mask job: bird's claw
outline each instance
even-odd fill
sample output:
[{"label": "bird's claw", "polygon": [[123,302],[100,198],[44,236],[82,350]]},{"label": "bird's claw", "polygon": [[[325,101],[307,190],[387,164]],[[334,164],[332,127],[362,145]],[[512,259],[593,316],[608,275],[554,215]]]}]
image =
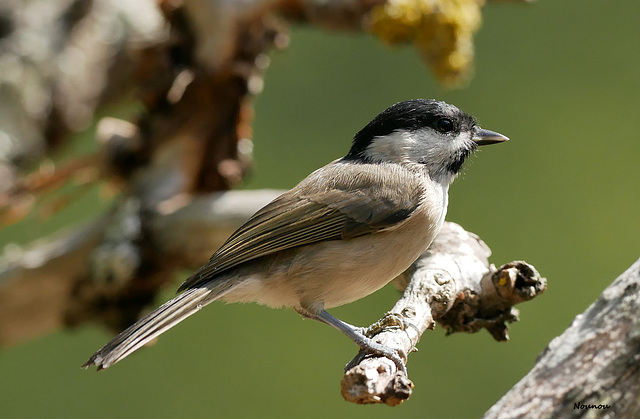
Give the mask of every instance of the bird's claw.
[{"label": "bird's claw", "polygon": [[372,355],[381,357],[385,357],[390,360],[396,365],[397,369],[405,375],[407,375],[407,372],[404,360],[407,358],[405,351],[401,349],[391,348],[369,339],[367,342],[363,342],[362,345],[359,345],[361,349],[357,356],[353,360],[349,362],[345,368],[346,371],[356,366],[368,355]]}]

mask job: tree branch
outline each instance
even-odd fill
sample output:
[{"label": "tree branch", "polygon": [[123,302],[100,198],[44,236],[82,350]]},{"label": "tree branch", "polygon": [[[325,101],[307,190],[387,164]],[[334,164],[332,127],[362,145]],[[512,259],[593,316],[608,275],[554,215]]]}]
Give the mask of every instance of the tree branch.
[{"label": "tree branch", "polygon": [[[387,315],[369,328],[368,335],[383,344],[406,354],[411,352],[426,330],[433,330],[437,322],[447,329],[447,333],[462,332],[472,333],[486,328],[497,341],[509,340],[506,323],[516,321],[518,312],[513,305],[536,297],[546,290],[546,282],[531,265],[520,261],[507,264],[498,269],[488,263],[489,249],[477,236],[464,230],[458,225],[450,222],[445,225],[428,250],[395,282],[404,292],[401,298]],[[361,352],[349,364],[342,382],[342,395],[348,401],[360,404],[383,403],[394,406],[410,397],[413,384],[390,360],[382,357],[366,355]]]},{"label": "tree branch", "polygon": [[628,418],[637,417],[640,410],[640,258],[628,270],[618,277],[584,313],[577,316],[569,328],[560,336],[553,339],[544,352],[540,355],[534,368],[492,407],[485,415],[484,419],[537,418],[584,418],[589,410],[606,411],[597,413],[598,417],[615,417]]}]

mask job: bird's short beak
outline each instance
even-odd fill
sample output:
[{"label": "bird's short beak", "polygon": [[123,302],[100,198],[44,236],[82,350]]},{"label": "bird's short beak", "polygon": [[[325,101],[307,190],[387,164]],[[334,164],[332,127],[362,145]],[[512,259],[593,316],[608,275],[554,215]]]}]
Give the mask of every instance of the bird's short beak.
[{"label": "bird's short beak", "polygon": [[479,129],[476,133],[472,139],[478,146],[493,144],[508,141],[509,138],[499,133],[492,131],[484,129]]}]

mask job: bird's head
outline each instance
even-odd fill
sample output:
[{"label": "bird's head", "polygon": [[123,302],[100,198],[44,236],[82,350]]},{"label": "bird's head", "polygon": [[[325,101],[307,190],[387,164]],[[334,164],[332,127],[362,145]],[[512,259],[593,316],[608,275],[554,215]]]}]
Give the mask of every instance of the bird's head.
[{"label": "bird's head", "polygon": [[480,128],[473,117],[463,112],[455,106],[440,101],[424,99],[415,99],[396,103],[381,113],[355,135],[352,148],[344,159],[369,163],[396,163],[425,169],[431,178],[442,183],[450,183],[458,173],[467,157],[479,146],[507,141],[509,139],[501,134]]}]

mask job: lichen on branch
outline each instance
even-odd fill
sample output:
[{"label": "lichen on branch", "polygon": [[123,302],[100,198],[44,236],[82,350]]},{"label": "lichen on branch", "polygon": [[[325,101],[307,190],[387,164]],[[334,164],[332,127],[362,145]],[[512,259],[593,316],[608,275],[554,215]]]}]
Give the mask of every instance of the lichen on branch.
[{"label": "lichen on branch", "polygon": [[373,8],[370,18],[369,30],[388,44],[411,43],[417,48],[430,65],[434,73],[443,84],[450,86],[456,86],[466,81],[471,74],[474,54],[473,43],[473,36],[480,26],[481,20],[481,8],[484,4],[484,0],[390,0]]}]

